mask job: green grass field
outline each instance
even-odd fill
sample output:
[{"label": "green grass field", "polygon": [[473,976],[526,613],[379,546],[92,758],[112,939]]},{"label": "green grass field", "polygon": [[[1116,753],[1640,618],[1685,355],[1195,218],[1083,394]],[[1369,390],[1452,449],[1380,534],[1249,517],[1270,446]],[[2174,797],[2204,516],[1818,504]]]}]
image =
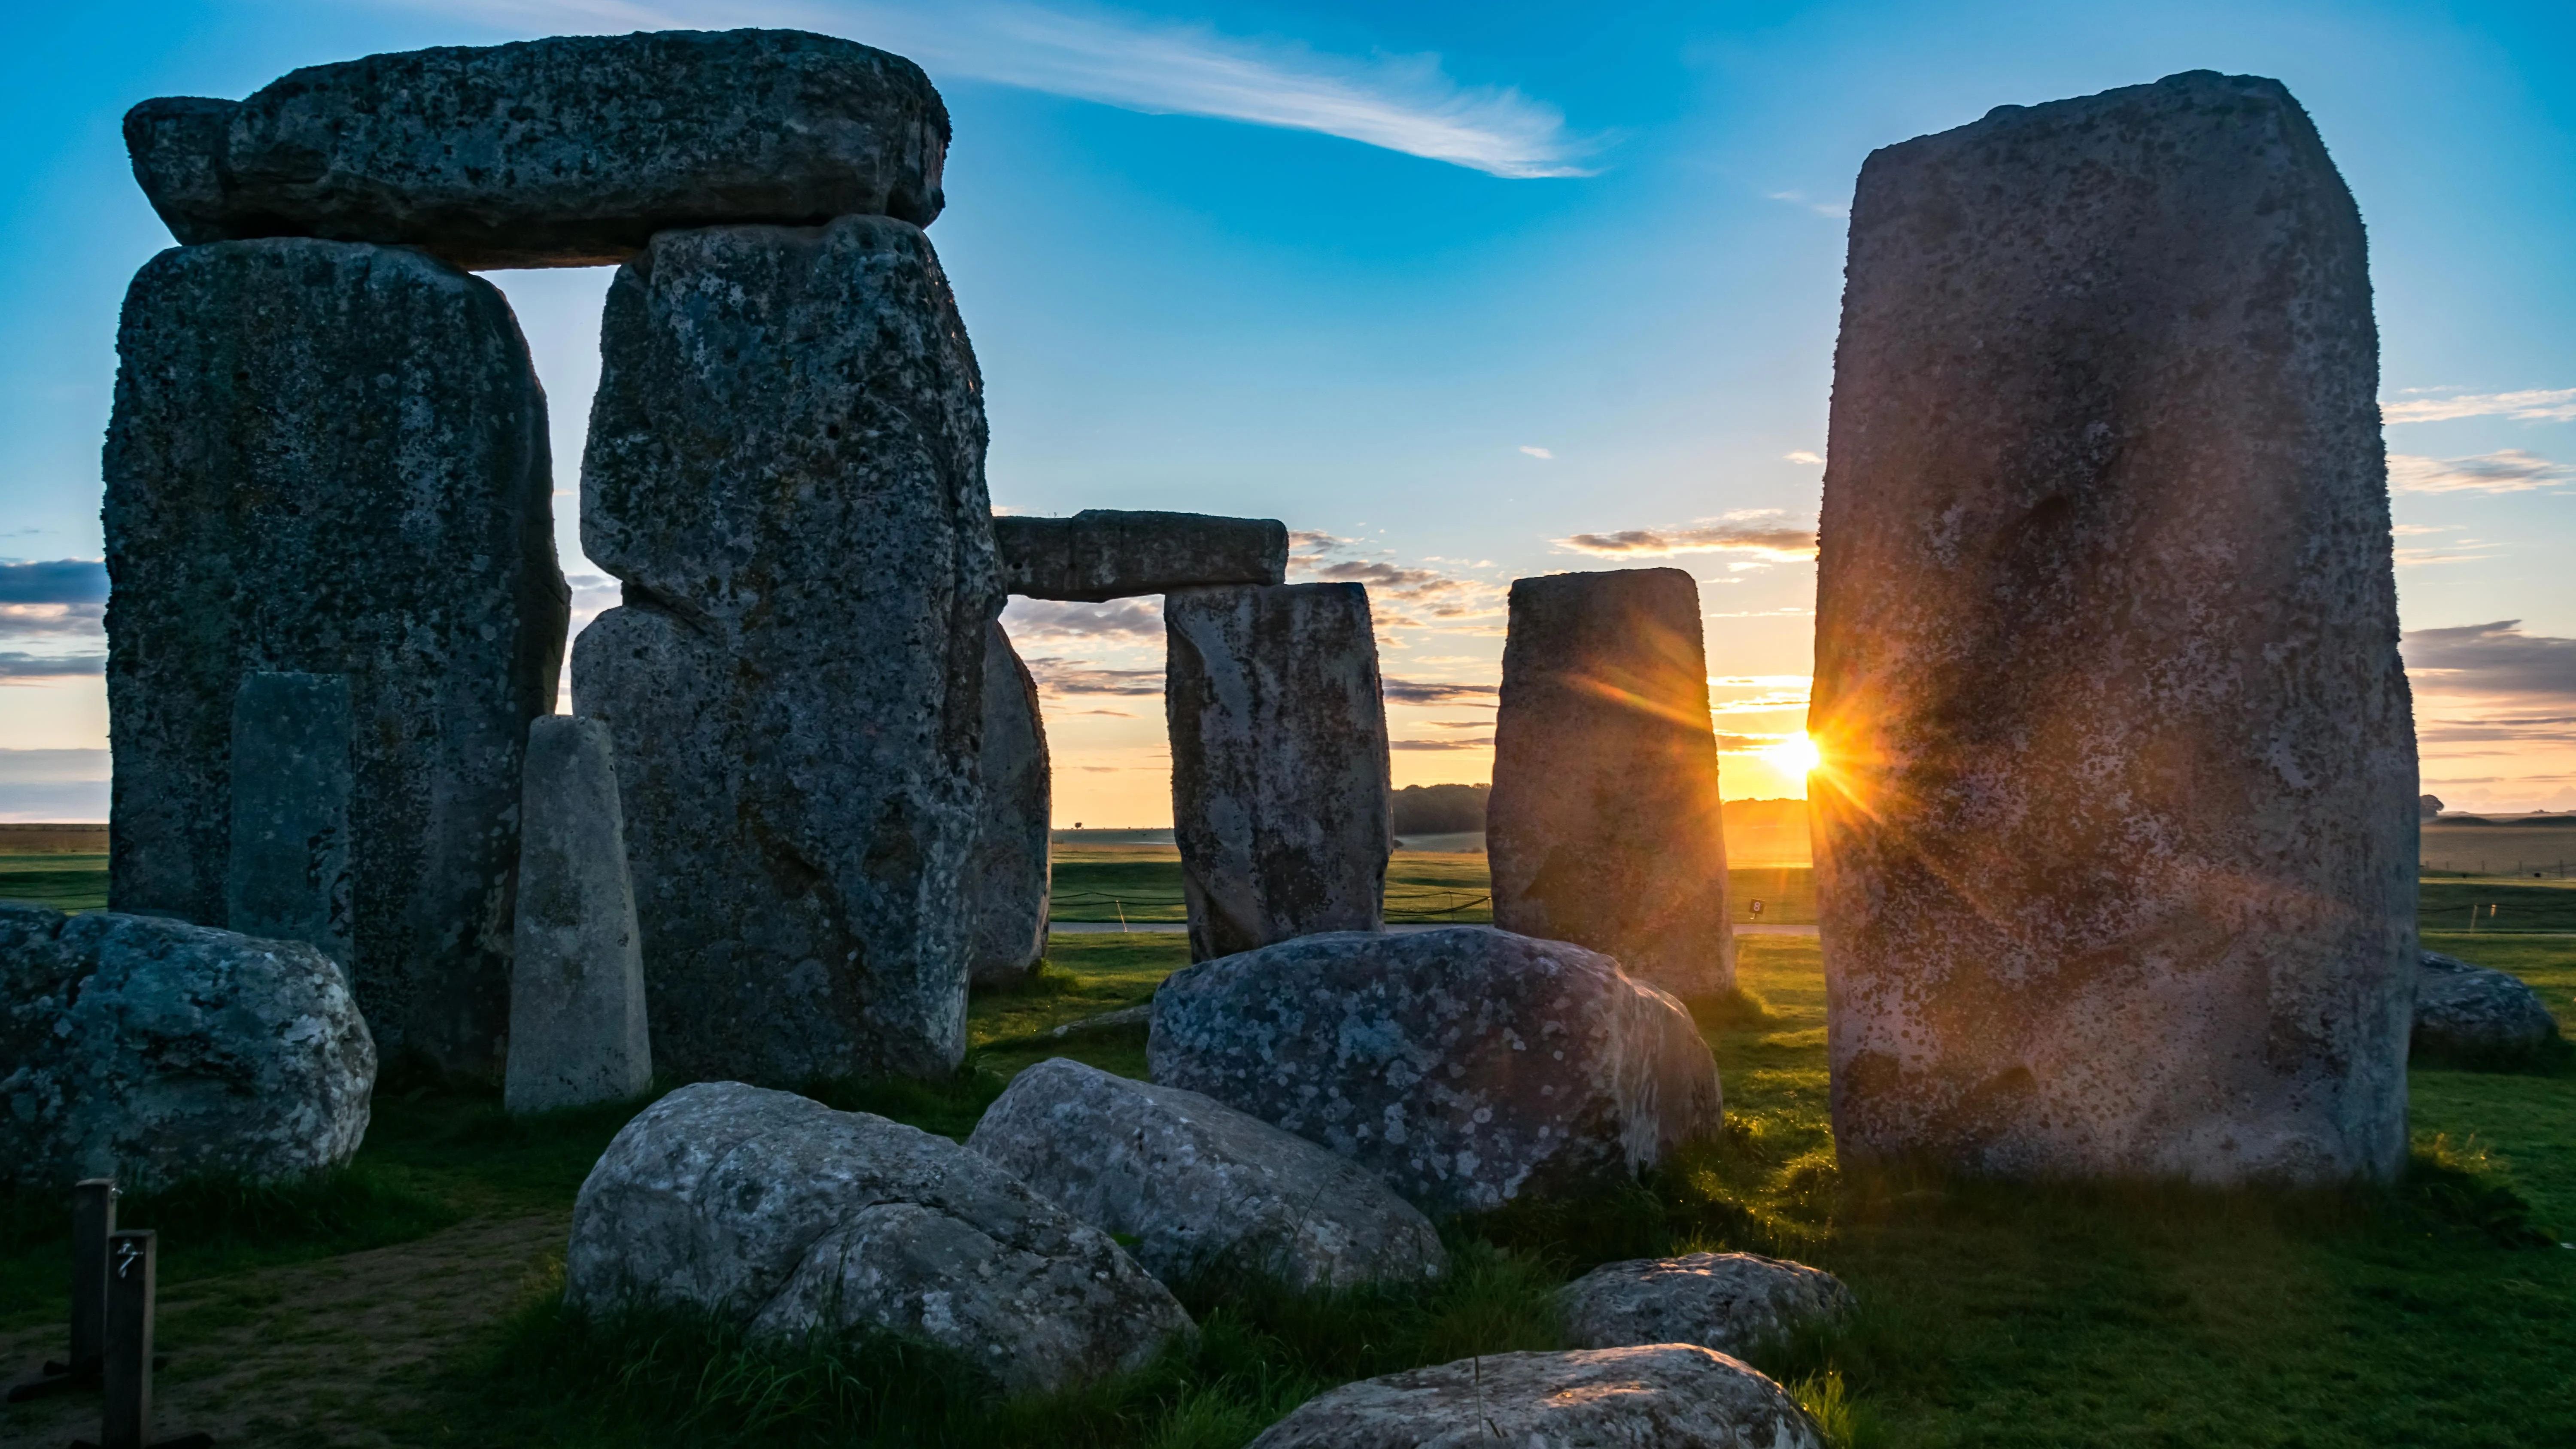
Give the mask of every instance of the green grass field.
[{"label": "green grass field", "polygon": [[[953,1444],[1238,1445],[1310,1392],[1356,1375],[1555,1341],[1548,1288],[1598,1260],[1699,1248],[1742,1248],[1794,1256],[1842,1273],[1863,1303],[1857,1322],[1755,1356],[1829,1416],[1841,1444],[1879,1446],[2564,1446],[2576,1437],[2576,1253],[2557,1244],[2576,1235],[2576,1073],[2413,1072],[2417,1168],[2387,1191],[2285,1195],[2051,1188],[1838,1173],[1827,1115],[1821,964],[1812,938],[1746,939],[1742,980],[1764,1009],[1709,1028],[1728,1096],[1728,1133],[1631,1190],[1451,1225],[1461,1271],[1431,1290],[1307,1299],[1236,1282],[1185,1289],[1206,1332],[1144,1373],[1045,1402],[996,1405],[938,1355],[879,1341],[777,1356],[685,1315],[592,1324],[562,1314],[548,1273],[503,1278],[442,1352],[373,1380],[329,1354],[308,1369],[338,1396],[328,1430],[279,1420],[258,1442],[525,1445]],[[180,1361],[274,1304],[297,1259],[348,1265],[362,1288],[373,1247],[455,1224],[561,1212],[629,1107],[513,1122],[487,1089],[389,1081],[366,1147],[348,1173],[303,1191],[128,1199],[127,1219],[165,1229],[164,1286],[195,1304],[165,1321],[163,1343]],[[1140,1026],[1048,1038],[1053,1027],[1140,1001],[1187,953],[1178,937],[1057,937],[1048,968],[1025,989],[973,999],[969,1069],[937,1086],[817,1084],[817,1095],[961,1136],[1013,1071],[1052,1054],[1141,1073]],[[55,1205],[6,1200],[0,1225],[0,1328],[49,1317],[66,1266]],[[2519,972],[2576,1022],[2576,941],[2432,935],[2428,945]],[[0,1410],[0,1441],[17,1443],[33,1412]],[[291,1399],[309,1388],[287,1368],[262,1392]]]}]

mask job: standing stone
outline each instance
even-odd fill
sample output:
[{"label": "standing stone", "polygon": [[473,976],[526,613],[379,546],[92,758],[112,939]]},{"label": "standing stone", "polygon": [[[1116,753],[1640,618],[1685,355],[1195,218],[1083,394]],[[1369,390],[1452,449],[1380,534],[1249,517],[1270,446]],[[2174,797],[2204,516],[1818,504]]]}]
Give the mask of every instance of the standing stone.
[{"label": "standing stone", "polygon": [[245,675],[236,694],[231,733],[233,809],[226,893],[226,927],[254,937],[307,942],[344,966],[352,959],[349,818],[354,784],[351,765],[349,684],[346,676],[259,672]]},{"label": "standing stone", "polygon": [[984,659],[980,761],[984,809],[974,852],[967,867],[964,899],[970,912],[969,975],[975,985],[1002,984],[1027,976],[1046,949],[1051,880],[1050,853],[1051,771],[1035,681],[997,621],[989,625]]},{"label": "standing stone", "polygon": [[1487,828],[1495,925],[1515,933],[1574,942],[1615,957],[1632,976],[1684,997],[1724,993],[1735,985],[1717,752],[1710,715],[1697,582],[1682,569],[1656,568],[1526,577],[1512,584]]},{"label": "standing stone", "polygon": [[186,244],[285,235],[422,246],[464,268],[574,266],[622,262],[659,230],[729,223],[816,224],[847,213],[887,214],[923,226],[938,216],[950,118],[930,81],[912,61],[850,41],[795,31],[740,29],[558,37],[486,47],[441,47],[301,68],[240,101],[164,97],[137,104],[123,123],[135,177],[175,236]]},{"label": "standing stone", "polygon": [[2397,628],[2364,229],[2311,121],[2277,81],[2195,72],[2081,99],[2018,109],[1872,154],[1855,199],[1822,519],[1813,727],[1825,757],[1816,808],[1836,1141],[1849,1162],[1915,1158],[2008,1175],[2312,1182],[2393,1176],[2407,1154],[2405,1058],[2415,956],[2416,756]]},{"label": "standing stone", "polygon": [[606,726],[595,720],[549,715],[532,722],[523,773],[522,836],[516,902],[514,968],[503,1105],[514,1114],[634,1098],[649,1088],[652,1074],[638,927],[628,872],[612,740]]},{"label": "standing stone", "polygon": [[1193,587],[1230,584],[1279,584],[1284,581],[1288,547],[1286,528],[1278,521],[1171,512],[1086,509],[1069,518],[998,515],[994,523],[1006,588],[1011,594],[1043,599],[1097,602]]},{"label": "standing stone", "polygon": [[937,258],[918,228],[881,217],[844,217],[823,228],[730,227],[662,233],[612,283],[583,483],[585,552],[624,582],[624,603],[589,626],[574,649],[575,701],[614,734],[658,1064],[677,1075],[793,1084],[820,1075],[947,1075],[963,1054],[968,925],[959,898],[983,811],[976,771],[987,625],[1001,605],[983,470],[985,431],[979,373]]},{"label": "standing stone", "polygon": [[411,249],[281,238],[180,248],[156,256],[136,277],[123,310],[116,406],[104,456],[110,697],[115,765],[110,895],[116,910],[165,912],[210,925],[228,921],[234,699],[245,675],[268,670],[346,676],[350,696],[351,983],[380,1048],[454,1070],[497,1071],[506,1023],[520,753],[528,721],[554,707],[569,595],[554,558],[544,398],[508,303],[491,285]]},{"label": "standing stone", "polygon": [[1193,960],[1205,960],[1320,931],[1380,931],[1384,873],[1392,848],[1388,744],[1370,608],[1364,587],[1350,582],[1179,590],[1167,595],[1167,710],[1173,762],[1173,805]]}]

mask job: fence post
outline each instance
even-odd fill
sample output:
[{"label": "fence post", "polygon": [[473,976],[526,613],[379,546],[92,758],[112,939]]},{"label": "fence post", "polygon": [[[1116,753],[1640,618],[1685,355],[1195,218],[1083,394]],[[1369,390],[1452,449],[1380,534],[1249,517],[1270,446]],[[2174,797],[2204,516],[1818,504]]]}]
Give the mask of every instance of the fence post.
[{"label": "fence post", "polygon": [[80,1180],[74,1187],[69,1372],[76,1378],[95,1379],[101,1374],[109,1277],[109,1236],[115,1232],[115,1202],[118,1195],[112,1178]]},{"label": "fence post", "polygon": [[145,1449],[151,1440],[153,1351],[157,1235],[151,1230],[115,1232],[107,1240],[109,1266],[104,1331],[102,1449]]}]

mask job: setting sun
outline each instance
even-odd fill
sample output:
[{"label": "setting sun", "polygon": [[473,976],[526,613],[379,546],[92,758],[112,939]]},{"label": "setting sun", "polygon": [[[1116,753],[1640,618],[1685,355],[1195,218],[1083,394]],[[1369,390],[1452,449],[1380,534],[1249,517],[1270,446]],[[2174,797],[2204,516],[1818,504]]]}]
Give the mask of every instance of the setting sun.
[{"label": "setting sun", "polygon": [[1817,769],[1821,762],[1820,752],[1810,736],[1800,732],[1758,752],[1760,757],[1783,774],[1795,778],[1801,778]]}]

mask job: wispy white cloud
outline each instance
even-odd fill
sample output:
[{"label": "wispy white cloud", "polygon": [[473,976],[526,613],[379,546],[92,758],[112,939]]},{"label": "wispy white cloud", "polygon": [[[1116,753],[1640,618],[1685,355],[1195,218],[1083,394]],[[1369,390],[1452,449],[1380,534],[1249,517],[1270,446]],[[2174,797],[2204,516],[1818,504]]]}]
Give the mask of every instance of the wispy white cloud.
[{"label": "wispy white cloud", "polygon": [[1165,632],[1159,597],[1127,598],[1100,603],[1042,600],[1014,596],[1000,617],[1005,630],[1015,644],[1048,639],[1093,639],[1161,643]]},{"label": "wispy white cloud", "polygon": [[1795,463],[1821,466],[1826,460],[1822,454],[1809,450],[1795,450],[1784,455],[1785,460]]},{"label": "wispy white cloud", "polygon": [[2455,492],[2507,492],[2528,491],[2563,483],[2576,482],[2576,469],[2521,450],[2508,449],[2493,453],[2448,460],[2392,453],[2387,460],[2391,487],[2397,491],[2420,493]]},{"label": "wispy white cloud", "polygon": [[507,29],[535,33],[777,25],[837,35],[904,54],[934,74],[983,80],[1150,113],[1204,116],[1330,135],[1512,179],[1591,175],[1578,161],[1601,143],[1569,134],[1561,110],[1506,86],[1465,86],[1446,73],[1437,54],[1337,56],[1288,38],[1228,36],[1205,24],[1166,21],[1088,5],[1044,6],[1000,0],[902,4],[870,0],[441,0],[378,0],[450,15],[463,11]]},{"label": "wispy white cloud", "polygon": [[2460,393],[2447,389],[2408,389],[2395,400],[2383,400],[2381,406],[2385,424],[2429,422],[2488,416],[2533,421],[2576,421],[2576,389],[2530,390],[2485,394]]},{"label": "wispy white cloud", "polygon": [[1518,451],[1534,458],[1546,460],[1552,460],[1555,456],[1549,448],[1530,445],[1520,445]]},{"label": "wispy white cloud", "polygon": [[1753,510],[1682,526],[1654,527],[1603,533],[1581,533],[1553,541],[1558,547],[1580,553],[1614,557],[1651,557],[1732,552],[1751,556],[1742,566],[1750,567],[1810,559],[1817,553],[1814,527],[1794,524],[1779,510]]},{"label": "wispy white cloud", "polygon": [[1816,201],[1802,191],[1779,191],[1765,193],[1766,199],[1792,204],[1820,215],[1847,220],[1850,214],[1849,205]]}]

